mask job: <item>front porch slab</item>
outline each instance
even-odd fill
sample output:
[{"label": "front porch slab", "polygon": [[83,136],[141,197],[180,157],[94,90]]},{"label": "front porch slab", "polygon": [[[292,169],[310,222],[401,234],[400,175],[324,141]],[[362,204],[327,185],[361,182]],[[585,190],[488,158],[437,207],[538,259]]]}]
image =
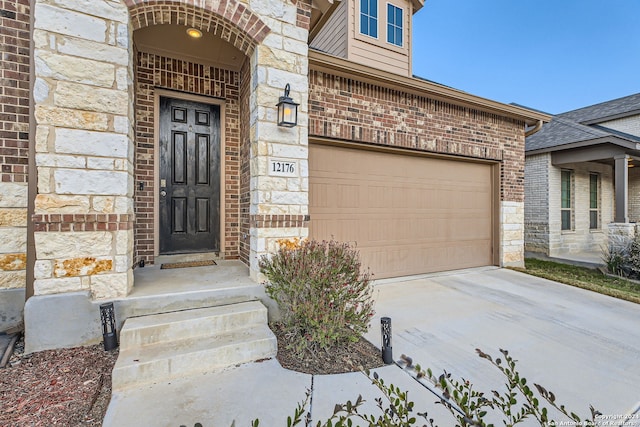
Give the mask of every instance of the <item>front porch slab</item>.
[{"label": "front porch slab", "polygon": [[133,290],[127,298],[119,301],[116,307],[117,314],[124,318],[183,310],[194,308],[209,307],[253,300],[266,300],[263,286],[252,280],[249,276],[249,269],[239,261],[216,260],[217,266],[209,266],[171,269],[161,269],[159,264],[149,267],[139,268],[134,271],[135,285]]},{"label": "front porch slab", "polygon": [[[274,303],[266,297],[263,286],[250,279],[248,268],[239,261],[215,260],[219,265],[211,266],[161,270],[159,265],[135,269],[134,274],[134,289],[127,297],[113,300],[118,331],[127,318],[199,308],[210,307],[248,301],[261,300],[269,309],[269,316],[273,316]],[[38,295],[30,298],[25,306],[25,322],[28,333],[26,337],[26,353],[50,349],[88,345],[99,343],[102,339],[102,333],[98,306],[110,300],[91,300],[89,291],[48,295]]]}]

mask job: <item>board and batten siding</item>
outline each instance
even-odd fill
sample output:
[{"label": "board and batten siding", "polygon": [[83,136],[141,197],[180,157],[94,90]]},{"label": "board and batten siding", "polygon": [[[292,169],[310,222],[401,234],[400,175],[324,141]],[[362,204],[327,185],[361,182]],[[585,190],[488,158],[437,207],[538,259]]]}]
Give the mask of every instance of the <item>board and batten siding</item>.
[{"label": "board and batten siding", "polygon": [[[378,38],[374,39],[359,33],[359,0],[349,0],[349,34],[348,59],[354,62],[397,74],[410,77],[412,73],[411,68],[411,21],[413,13],[412,6],[409,1],[395,0],[379,0],[379,15]],[[404,26],[403,41],[403,48],[395,47],[386,42],[387,8],[388,2],[403,9]]]},{"label": "board and batten siding", "polygon": [[348,53],[347,50],[348,43],[347,34],[348,21],[347,12],[347,7],[348,1],[341,1],[336,9],[315,38],[313,40],[310,47],[329,54],[343,58],[347,58]]}]

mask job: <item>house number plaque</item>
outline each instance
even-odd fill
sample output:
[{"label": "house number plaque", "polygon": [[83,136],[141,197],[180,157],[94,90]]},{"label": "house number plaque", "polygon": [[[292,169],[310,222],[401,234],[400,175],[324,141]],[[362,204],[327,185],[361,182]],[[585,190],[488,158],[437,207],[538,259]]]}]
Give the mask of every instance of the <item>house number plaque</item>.
[{"label": "house number plaque", "polygon": [[290,177],[294,177],[298,176],[298,162],[290,160],[270,159],[269,162],[269,168],[268,175],[273,176]]}]

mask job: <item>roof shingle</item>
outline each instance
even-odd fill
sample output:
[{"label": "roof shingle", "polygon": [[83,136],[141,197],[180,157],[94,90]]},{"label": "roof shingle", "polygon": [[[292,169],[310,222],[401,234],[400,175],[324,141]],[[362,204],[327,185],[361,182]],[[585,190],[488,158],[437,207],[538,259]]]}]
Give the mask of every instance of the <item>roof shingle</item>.
[{"label": "roof shingle", "polygon": [[538,132],[526,138],[525,151],[543,150],[570,144],[610,137],[614,141],[624,140],[634,142],[640,142],[640,137],[611,129],[596,124],[608,120],[612,117],[636,113],[640,116],[640,93],[560,114],[553,117],[549,123],[544,124]]},{"label": "roof shingle", "polygon": [[640,93],[605,102],[586,107],[559,114],[558,116],[576,121],[580,123],[591,122],[598,120],[605,121],[607,118],[636,111],[640,112]]}]

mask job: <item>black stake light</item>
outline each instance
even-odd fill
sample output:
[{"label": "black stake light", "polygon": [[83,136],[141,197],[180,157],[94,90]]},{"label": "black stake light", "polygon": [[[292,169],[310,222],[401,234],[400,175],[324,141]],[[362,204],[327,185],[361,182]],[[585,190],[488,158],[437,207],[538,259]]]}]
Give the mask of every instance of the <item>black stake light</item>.
[{"label": "black stake light", "polygon": [[116,332],[116,323],[115,319],[114,306],[112,302],[111,303],[100,304],[100,311],[102,327],[103,334],[104,346],[105,351],[109,351],[114,349],[118,347],[118,340]]},{"label": "black stake light", "polygon": [[393,364],[392,347],[392,342],[391,317],[382,317],[381,320],[382,352],[382,356],[384,364]]},{"label": "black stake light", "polygon": [[287,127],[295,127],[297,124],[297,109],[299,104],[295,103],[292,98],[289,97],[290,89],[290,85],[286,84],[284,91],[284,96],[279,97],[279,102],[277,103],[278,113],[278,117],[277,122],[278,126]]}]

